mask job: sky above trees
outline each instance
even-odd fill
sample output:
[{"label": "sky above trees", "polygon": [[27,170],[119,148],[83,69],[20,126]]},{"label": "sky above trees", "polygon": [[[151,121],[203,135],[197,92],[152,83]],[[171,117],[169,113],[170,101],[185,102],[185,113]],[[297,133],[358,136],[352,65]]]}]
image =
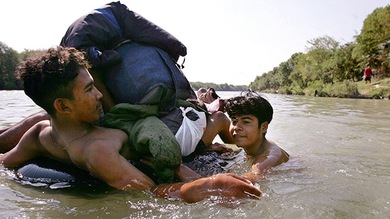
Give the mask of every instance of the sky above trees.
[{"label": "sky above trees", "polygon": [[[187,46],[188,52],[186,59],[184,72],[190,81],[196,81],[242,85],[247,85],[259,75],[272,69],[288,59],[294,52],[305,52],[308,40],[327,35],[342,43],[354,41],[354,36],[360,33],[365,18],[375,9],[389,4],[388,0],[333,0],[323,1],[301,0],[212,0],[185,1],[175,0],[122,0],[128,7],[166,30],[175,36]],[[19,52],[25,49],[44,49],[58,45],[67,28],[75,19],[110,1],[94,0],[85,0],[81,1],[71,0],[66,1],[24,0],[2,1],[2,13],[0,13],[0,24],[1,30],[0,41]]]}]

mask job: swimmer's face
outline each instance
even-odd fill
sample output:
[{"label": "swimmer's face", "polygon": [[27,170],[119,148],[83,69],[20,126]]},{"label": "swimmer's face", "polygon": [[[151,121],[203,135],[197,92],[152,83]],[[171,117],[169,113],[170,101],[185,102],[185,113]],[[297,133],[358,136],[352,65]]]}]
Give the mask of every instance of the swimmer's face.
[{"label": "swimmer's face", "polygon": [[80,68],[80,74],[76,77],[75,82],[75,86],[73,90],[74,99],[71,100],[70,109],[79,120],[85,122],[91,123],[96,121],[100,119],[102,109],[102,105],[101,100],[103,96],[101,92],[95,87],[94,82],[92,77],[89,73],[87,69],[83,68]]},{"label": "swimmer's face", "polygon": [[258,124],[258,120],[256,116],[250,115],[240,115],[231,117],[230,131],[234,139],[236,145],[243,148],[247,151],[251,151],[251,150],[259,147],[263,141],[264,137],[264,133],[266,133],[268,126],[268,122],[264,122],[260,127]]}]

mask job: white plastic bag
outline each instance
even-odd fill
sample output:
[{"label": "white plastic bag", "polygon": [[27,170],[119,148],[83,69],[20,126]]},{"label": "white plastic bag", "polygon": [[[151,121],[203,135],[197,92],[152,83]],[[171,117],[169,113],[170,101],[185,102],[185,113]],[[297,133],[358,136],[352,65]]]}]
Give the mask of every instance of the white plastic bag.
[{"label": "white plastic bag", "polygon": [[[175,136],[181,148],[181,152],[182,156],[187,156],[193,152],[194,152],[199,141],[200,141],[206,127],[206,117],[204,112],[200,112],[190,107],[185,108],[183,107],[179,107],[182,111],[183,119],[182,124],[177,132]],[[197,120],[193,121],[186,116],[187,112],[189,112],[192,111],[197,114],[199,118]]]}]

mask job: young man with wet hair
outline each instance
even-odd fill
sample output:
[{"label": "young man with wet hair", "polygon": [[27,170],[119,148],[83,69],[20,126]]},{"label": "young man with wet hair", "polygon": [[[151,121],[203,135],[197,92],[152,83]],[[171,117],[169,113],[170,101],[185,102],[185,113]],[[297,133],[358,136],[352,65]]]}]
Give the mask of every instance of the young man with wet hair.
[{"label": "young man with wet hair", "polygon": [[[65,48],[60,47],[49,49],[46,54],[36,58],[27,60],[18,70],[23,80],[25,93],[37,104],[43,108],[50,116],[50,120],[44,120],[37,123],[28,130],[13,149],[0,156],[0,163],[6,167],[19,167],[35,157],[42,156],[73,164],[82,169],[86,170],[109,185],[117,189],[127,191],[134,189],[147,190],[160,197],[181,199],[187,202],[196,202],[210,196],[232,197],[239,198],[259,198],[262,192],[252,185],[247,179],[231,174],[220,174],[205,178],[198,179],[191,182],[160,185],[156,185],[151,179],[128,162],[129,159],[137,159],[136,155],[128,144],[128,134],[118,129],[113,129],[96,126],[94,122],[100,119],[102,108],[101,100],[103,94],[94,86],[94,81],[88,71],[88,64],[85,60],[84,54],[73,48]],[[180,174],[181,168],[176,171]]]},{"label": "young man with wet hair", "polygon": [[289,160],[289,154],[281,148],[275,143],[267,139],[266,135],[268,128],[273,116],[273,109],[270,103],[265,98],[254,92],[249,92],[245,94],[246,95],[233,97],[228,99],[226,105],[226,110],[231,120],[230,131],[234,139],[236,145],[244,149],[247,155],[252,161],[252,170],[243,176],[253,182],[257,182],[263,178],[266,171],[272,167],[279,165]]}]

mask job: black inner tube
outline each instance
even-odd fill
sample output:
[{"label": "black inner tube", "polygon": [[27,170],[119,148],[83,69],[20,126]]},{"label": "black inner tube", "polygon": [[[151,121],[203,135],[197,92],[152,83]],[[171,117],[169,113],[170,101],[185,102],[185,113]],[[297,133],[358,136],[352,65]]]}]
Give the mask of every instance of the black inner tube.
[{"label": "black inner tube", "polygon": [[55,189],[62,188],[66,188],[78,186],[90,186],[107,185],[89,173],[89,172],[79,168],[74,165],[43,157],[39,157],[34,159],[30,161],[25,165],[19,168],[14,170],[15,174],[16,180],[24,183],[29,182],[29,184],[39,187],[49,187]]},{"label": "black inner tube", "polygon": [[[98,188],[111,188],[105,183],[93,176],[87,171],[77,167],[73,164],[61,162],[53,159],[43,157],[39,157],[30,161],[22,167],[13,170],[15,174],[15,180],[20,182],[23,184],[29,184],[38,187],[48,187],[52,189],[75,188],[73,187],[81,188],[86,187],[95,189]],[[202,176],[208,176],[219,173],[224,172],[231,162],[236,163],[241,163],[245,156],[243,153],[234,153],[229,157],[224,157],[215,152],[209,152],[185,157],[183,157],[183,163]],[[152,168],[139,162],[129,161],[132,165],[144,173],[149,177],[157,184],[161,183],[161,181],[157,176]]]},{"label": "black inner tube", "polygon": [[[38,187],[48,187],[52,189],[60,189],[72,187],[109,187],[108,185],[92,175],[87,171],[80,168],[72,164],[62,162],[52,159],[43,157],[39,157],[30,161],[22,167],[13,170],[15,174],[15,180],[24,184],[29,184]],[[154,172],[153,169],[139,162],[129,161],[129,162],[147,175],[157,183],[160,181]]]}]

